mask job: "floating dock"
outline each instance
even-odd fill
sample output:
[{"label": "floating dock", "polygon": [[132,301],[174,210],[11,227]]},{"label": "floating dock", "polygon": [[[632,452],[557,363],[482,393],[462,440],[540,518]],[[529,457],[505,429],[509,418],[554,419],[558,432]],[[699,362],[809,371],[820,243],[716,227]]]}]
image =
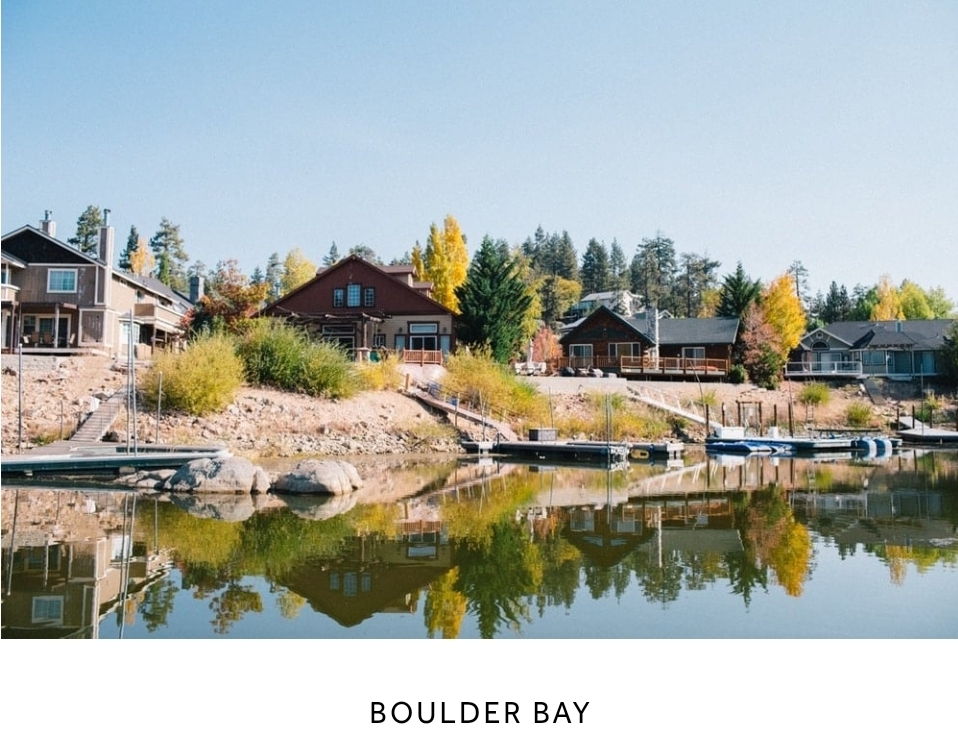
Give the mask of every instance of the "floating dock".
[{"label": "floating dock", "polygon": [[92,475],[118,475],[142,470],[168,468],[176,469],[193,460],[202,458],[225,457],[231,454],[227,448],[219,446],[172,445],[168,446],[140,446],[134,451],[128,451],[126,446],[104,443],[92,443],[83,446],[70,441],[56,444],[62,449],[52,451],[53,445],[17,455],[5,455],[0,463],[0,474],[3,478],[20,477],[42,477],[47,478]]},{"label": "floating dock", "polygon": [[467,452],[500,456],[524,460],[576,463],[611,464],[626,463],[633,461],[673,460],[681,457],[683,445],[675,442],[655,443],[643,443],[587,441],[529,440],[527,441],[466,441],[461,444]]}]

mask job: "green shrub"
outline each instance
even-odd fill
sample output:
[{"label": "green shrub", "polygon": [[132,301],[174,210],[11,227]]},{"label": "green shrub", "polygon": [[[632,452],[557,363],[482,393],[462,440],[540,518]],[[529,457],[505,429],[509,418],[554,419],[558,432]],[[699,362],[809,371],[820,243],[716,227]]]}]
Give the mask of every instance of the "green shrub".
[{"label": "green shrub", "polygon": [[830,392],[829,388],[826,384],[819,382],[809,382],[803,386],[799,394],[798,399],[799,403],[807,407],[812,406],[824,406],[829,402],[830,396]]},{"label": "green shrub", "polygon": [[355,365],[345,351],[335,344],[325,341],[313,341],[303,329],[269,318],[255,320],[240,339],[237,350],[243,362],[247,379],[252,383],[284,390],[334,398],[351,396],[359,386]]},{"label": "green shrub", "polygon": [[150,368],[141,378],[139,387],[142,393],[142,400],[146,405],[155,407],[158,388],[162,377],[162,407],[200,416],[222,410],[232,402],[237,391],[243,382],[243,363],[236,354],[234,340],[229,336],[222,334],[206,334],[191,340],[183,352],[163,352],[154,357]]},{"label": "green shrub", "polygon": [[862,428],[871,426],[873,418],[873,411],[871,405],[861,400],[850,403],[846,408],[844,413],[846,424],[852,427]]},{"label": "green shrub", "polygon": [[728,378],[730,383],[735,384],[745,384],[748,380],[748,373],[744,366],[740,364],[735,364],[730,367]]}]

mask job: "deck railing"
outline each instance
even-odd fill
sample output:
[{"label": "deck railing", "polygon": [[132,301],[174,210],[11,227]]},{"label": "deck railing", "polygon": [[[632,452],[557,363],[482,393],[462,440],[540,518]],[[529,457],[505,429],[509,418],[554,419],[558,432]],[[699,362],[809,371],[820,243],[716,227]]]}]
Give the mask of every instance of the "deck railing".
[{"label": "deck railing", "polygon": [[443,363],[443,355],[442,351],[412,350],[406,349],[401,352],[402,361],[407,364],[418,365],[439,365]]},{"label": "deck railing", "polygon": [[640,375],[644,374],[657,375],[683,375],[703,377],[708,376],[723,376],[729,373],[730,363],[727,359],[664,357],[653,358],[648,356],[621,356],[613,357],[601,356],[588,356],[566,357],[558,359],[558,370],[568,366],[574,369],[599,369],[605,371],[615,371],[622,375]]},{"label": "deck railing", "polygon": [[860,362],[851,361],[849,362],[817,363],[813,362],[790,362],[786,364],[785,374],[788,378],[801,376],[808,377],[824,376],[855,378],[862,376],[862,366]]}]

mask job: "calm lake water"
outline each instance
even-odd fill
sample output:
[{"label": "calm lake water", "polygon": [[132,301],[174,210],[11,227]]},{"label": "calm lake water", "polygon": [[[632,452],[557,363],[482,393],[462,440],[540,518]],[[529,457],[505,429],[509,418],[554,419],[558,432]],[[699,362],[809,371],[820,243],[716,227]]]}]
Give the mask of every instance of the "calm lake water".
[{"label": "calm lake water", "polygon": [[2,493],[3,637],[200,638],[868,638],[958,638],[958,452],[907,450],[883,460],[852,459],[714,458],[691,454],[667,464],[634,464],[620,471],[482,461],[451,461],[412,466],[419,488],[385,503],[367,499],[368,488],[342,499],[159,496],[113,490],[4,486]]}]

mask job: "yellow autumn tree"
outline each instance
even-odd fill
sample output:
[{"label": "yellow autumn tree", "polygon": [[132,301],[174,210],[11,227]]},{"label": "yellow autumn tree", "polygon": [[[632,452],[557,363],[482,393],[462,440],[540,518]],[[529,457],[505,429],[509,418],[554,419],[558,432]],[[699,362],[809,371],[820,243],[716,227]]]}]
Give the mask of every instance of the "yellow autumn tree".
[{"label": "yellow autumn tree", "polygon": [[877,301],[870,311],[870,318],[877,321],[882,320],[898,320],[904,318],[901,297],[897,287],[893,283],[888,275],[882,275],[876,289]]},{"label": "yellow autumn tree", "polygon": [[413,274],[414,281],[424,281],[426,277],[425,265],[423,259],[423,254],[421,246],[418,241],[417,241],[412,250],[411,255],[411,262],[414,269]]},{"label": "yellow autumn tree", "polygon": [[294,248],[288,252],[283,264],[283,271],[280,281],[281,295],[284,295],[315,277],[317,266],[309,260],[299,248]]},{"label": "yellow autumn tree", "polygon": [[146,276],[155,268],[156,261],[151,249],[145,237],[139,237],[137,241],[137,247],[130,255],[129,259],[131,272],[139,276]]},{"label": "yellow autumn tree", "polygon": [[796,292],[795,279],[789,272],[773,280],[764,290],[761,299],[761,307],[765,320],[779,337],[782,357],[787,358],[789,353],[798,345],[806,329],[807,321],[801,302]]},{"label": "yellow autumn tree", "polygon": [[920,286],[910,280],[904,279],[898,291],[901,309],[905,318],[909,320],[917,320],[932,319],[936,316],[929,303],[925,292]]},{"label": "yellow autumn tree", "polygon": [[439,230],[436,224],[432,224],[423,259],[427,279],[433,283],[433,298],[456,313],[459,313],[458,300],[455,293],[456,288],[465,281],[469,264],[468,252],[466,246],[466,241],[455,218],[448,214],[444,221],[443,230]]}]

